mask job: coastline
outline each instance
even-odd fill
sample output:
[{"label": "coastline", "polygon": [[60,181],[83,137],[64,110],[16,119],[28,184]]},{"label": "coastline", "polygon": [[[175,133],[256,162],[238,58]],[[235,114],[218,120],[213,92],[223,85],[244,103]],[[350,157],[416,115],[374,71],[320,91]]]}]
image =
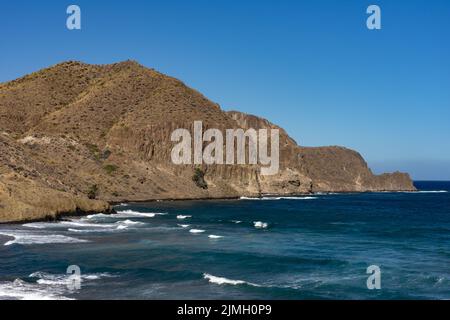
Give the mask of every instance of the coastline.
[{"label": "coastline", "polygon": [[268,198],[278,198],[283,197],[287,198],[292,197],[306,197],[311,196],[345,194],[394,193],[402,193],[406,192],[411,193],[418,193],[421,191],[416,189],[417,190],[393,190],[371,191],[331,191],[323,192],[301,193],[279,194],[261,194],[257,196],[255,195],[245,195],[225,197],[210,197],[188,198],[172,198],[150,199],[143,199],[131,200],[125,199],[118,201],[106,201],[109,205],[108,209],[101,212],[97,210],[89,210],[85,211],[78,208],[74,211],[70,211],[59,213],[52,215],[46,215],[45,217],[33,219],[25,219],[14,221],[0,222],[0,225],[19,225],[24,223],[45,222],[53,222],[64,221],[66,217],[84,217],[92,214],[96,214],[100,213],[113,215],[117,213],[114,207],[123,204],[128,204],[133,203],[137,204],[141,203],[172,202],[185,202],[201,201],[205,202],[210,201],[221,201],[244,200],[250,200]]},{"label": "coastline", "polygon": [[[0,220],[0,226],[5,225],[19,225],[24,223],[47,222],[52,222],[65,221],[65,217],[82,217],[87,216],[93,214],[97,214],[101,212],[95,211],[84,211],[78,209],[79,210],[58,213],[54,215],[48,215],[42,218],[31,219],[27,219],[14,221],[2,222]],[[109,214],[116,214],[116,211],[110,203],[110,208],[100,213]]]}]

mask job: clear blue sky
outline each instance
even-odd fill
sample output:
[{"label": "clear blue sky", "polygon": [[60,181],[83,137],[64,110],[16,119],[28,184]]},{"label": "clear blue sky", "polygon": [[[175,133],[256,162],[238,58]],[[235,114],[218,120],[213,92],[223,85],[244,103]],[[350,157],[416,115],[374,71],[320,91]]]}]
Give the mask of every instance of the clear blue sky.
[{"label": "clear blue sky", "polygon": [[[90,63],[109,63],[131,59],[180,79],[190,86],[200,91],[227,110],[234,109],[263,116],[282,126],[303,146],[343,145],[360,151],[375,172],[397,169],[410,172],[415,179],[450,179],[450,12],[450,0],[412,1],[311,0],[307,1],[223,0],[98,1],[30,1],[16,0],[0,3],[0,82],[7,81],[47,66],[66,60],[79,60]],[[369,31],[366,27],[366,7],[376,3],[382,8],[382,31]],[[80,5],[82,12],[82,31],[66,30],[66,7],[71,4]]]}]

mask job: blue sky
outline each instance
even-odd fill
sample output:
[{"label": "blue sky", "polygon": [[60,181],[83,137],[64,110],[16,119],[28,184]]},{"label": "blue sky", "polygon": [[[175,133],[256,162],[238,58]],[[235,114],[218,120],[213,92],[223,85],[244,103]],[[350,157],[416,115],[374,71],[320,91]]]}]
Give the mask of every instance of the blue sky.
[{"label": "blue sky", "polygon": [[[308,146],[341,145],[358,150],[366,159],[375,172],[398,170],[410,172],[415,179],[450,180],[450,2],[417,0],[407,1],[316,0],[304,1],[230,0],[90,1],[29,1],[19,0],[0,3],[0,82],[7,81],[65,60],[79,60],[90,63],[109,63],[131,59],[180,79],[222,106],[226,110],[234,109],[263,116],[284,127],[299,144]],[[71,4],[80,5],[82,12],[82,31],[69,31],[66,27],[66,8]],[[372,32],[366,28],[366,8],[371,4],[380,5],[382,12],[382,30]]]}]

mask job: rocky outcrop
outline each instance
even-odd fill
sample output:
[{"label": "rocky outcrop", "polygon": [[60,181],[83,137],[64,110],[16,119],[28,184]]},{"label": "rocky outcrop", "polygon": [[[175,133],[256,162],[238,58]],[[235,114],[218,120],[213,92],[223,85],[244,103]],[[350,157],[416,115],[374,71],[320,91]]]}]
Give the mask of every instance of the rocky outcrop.
[{"label": "rocky outcrop", "polygon": [[[0,84],[0,222],[32,220],[73,212],[88,212],[110,210],[108,202],[173,199],[231,198],[241,196],[258,196],[262,194],[298,194],[316,192],[415,190],[409,176],[401,173],[373,175],[362,157],[354,151],[340,147],[307,148],[299,146],[284,130],[262,118],[237,112],[223,112],[220,107],[178,80],[141,66],[135,62],[128,61],[110,65],[92,65],[76,62],[67,62],[39,71],[17,80]],[[169,158],[174,143],[169,140],[172,131],[179,128],[191,129],[196,120],[201,120],[205,128],[229,129],[234,128],[276,128],[280,130],[280,172],[273,176],[261,176],[257,165],[214,165],[200,167],[206,187],[200,187],[193,177],[197,169],[194,165],[174,166]]]}]

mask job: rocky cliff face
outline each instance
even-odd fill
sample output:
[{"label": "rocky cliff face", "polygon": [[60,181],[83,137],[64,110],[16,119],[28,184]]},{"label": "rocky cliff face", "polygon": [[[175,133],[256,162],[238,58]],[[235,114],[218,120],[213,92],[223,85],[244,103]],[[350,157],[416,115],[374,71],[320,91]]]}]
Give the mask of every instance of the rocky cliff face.
[{"label": "rocky cliff face", "polygon": [[[397,173],[374,176],[358,153],[341,147],[306,148],[298,146],[282,129],[261,118],[237,112],[223,112],[219,106],[177,80],[143,67],[131,61],[109,65],[89,65],[77,62],[62,63],[11,82],[0,84],[0,222],[31,220],[57,216],[63,213],[100,211],[109,210],[108,202],[166,199],[222,198],[268,194],[295,194],[316,192],[416,190],[407,174]],[[173,130],[180,128],[192,129],[194,121],[203,121],[204,130],[214,128],[222,130],[236,128],[276,128],[280,130],[280,172],[273,176],[261,176],[257,165],[205,165],[200,168],[207,188],[195,181],[196,169],[193,165],[174,166],[169,158],[174,143],[169,140]]]}]

